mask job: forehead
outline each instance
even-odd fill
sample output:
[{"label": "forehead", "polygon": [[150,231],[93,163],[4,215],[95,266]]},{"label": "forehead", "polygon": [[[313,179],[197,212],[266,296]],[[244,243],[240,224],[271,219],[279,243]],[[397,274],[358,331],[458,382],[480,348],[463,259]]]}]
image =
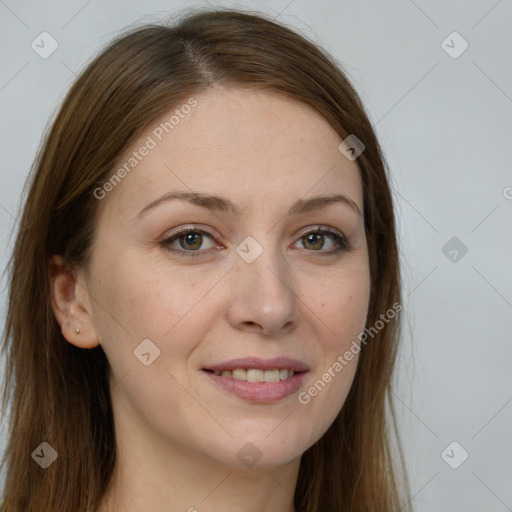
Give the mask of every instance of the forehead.
[{"label": "forehead", "polygon": [[229,197],[242,208],[276,204],[287,206],[291,199],[295,200],[308,194],[338,192],[348,195],[362,208],[362,185],[358,164],[344,157],[337,148],[342,139],[323,117],[310,106],[278,93],[244,88],[213,88],[183,101],[150,123],[142,135],[119,159],[114,170],[123,168],[127,171],[99,207],[129,215],[164,193],[178,189]]}]

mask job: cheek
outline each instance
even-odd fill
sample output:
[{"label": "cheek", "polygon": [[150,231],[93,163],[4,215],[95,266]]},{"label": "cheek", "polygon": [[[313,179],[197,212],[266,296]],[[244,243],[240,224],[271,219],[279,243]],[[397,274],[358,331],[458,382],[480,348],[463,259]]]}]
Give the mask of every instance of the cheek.
[{"label": "cheek", "polygon": [[221,276],[211,273],[206,276],[190,271],[168,267],[157,261],[152,264],[150,257],[145,259],[136,255],[113,259],[107,256],[102,259],[98,258],[97,271],[95,277],[94,295],[98,297],[96,311],[102,330],[107,330],[112,324],[116,331],[124,331],[123,338],[128,331],[132,339],[151,337],[163,339],[199,304],[208,290],[214,286]]},{"label": "cheek", "polygon": [[198,406],[185,390],[189,388],[189,376],[187,372],[187,361],[190,354],[206,336],[211,326],[211,319],[218,318],[213,311],[216,302],[209,299],[207,293],[223,275],[203,277],[191,273],[171,271],[158,265],[136,265],[134,261],[122,261],[118,259],[107,275],[98,275],[94,292],[98,300],[95,309],[96,326],[100,334],[101,344],[109,362],[113,396],[120,410],[118,414],[132,415],[135,410],[152,423],[160,425],[169,425],[168,411],[172,405],[175,416],[186,415],[186,410],[195,410]]},{"label": "cheek", "polygon": [[[156,346],[155,353],[161,352],[156,360],[156,366],[175,366],[186,357],[208,330],[209,326],[209,318],[201,306],[208,291],[220,279],[214,275],[202,277],[191,272],[171,270],[161,264],[149,265],[142,265],[133,258],[109,258],[105,256],[98,259],[94,271],[93,306],[96,327],[98,331],[101,344],[109,360],[115,380],[119,379],[130,370],[138,369],[141,364],[134,353],[143,341],[149,339]],[[203,314],[201,322],[197,322],[197,310]]]},{"label": "cheek", "polygon": [[352,384],[357,367],[360,350],[358,336],[364,328],[368,310],[370,290],[369,276],[366,267],[362,266],[355,271],[347,272],[324,284],[322,293],[309,294],[309,299],[317,316],[317,336],[318,350],[321,354],[320,362],[308,380],[302,393],[298,395],[298,402],[317,420],[314,426],[315,432],[310,436],[317,439],[326,431],[341,410]]},{"label": "cheek", "polygon": [[320,305],[319,309],[319,316],[326,326],[326,336],[322,337],[324,348],[324,353],[328,354],[337,353],[352,342],[364,328],[368,310],[370,294],[370,281],[368,269],[363,265],[352,270],[342,273],[335,279],[325,280],[320,293],[316,293],[312,300]]}]

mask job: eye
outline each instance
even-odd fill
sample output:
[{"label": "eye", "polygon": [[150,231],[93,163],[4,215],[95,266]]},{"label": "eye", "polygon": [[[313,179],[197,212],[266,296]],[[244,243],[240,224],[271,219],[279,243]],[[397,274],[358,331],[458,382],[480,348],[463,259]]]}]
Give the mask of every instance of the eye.
[{"label": "eye", "polygon": [[[158,244],[167,250],[176,253],[180,256],[189,257],[195,257],[204,256],[210,249],[220,249],[224,247],[215,241],[212,234],[195,226],[189,226],[178,229]],[[303,233],[299,239],[295,244],[302,244],[302,247],[295,247],[314,253],[318,253],[322,255],[329,255],[336,254],[343,251],[349,251],[351,248],[349,243],[345,236],[333,228],[318,226]]]},{"label": "eye", "polygon": [[301,243],[303,246],[298,248],[314,252],[332,254],[351,249],[350,246],[345,236],[332,228],[319,226],[316,228],[308,231],[302,234],[301,238],[296,243]]},{"label": "eye", "polygon": [[202,255],[208,250],[214,248],[220,248],[218,244],[213,239],[213,235],[203,230],[193,227],[185,227],[176,231],[160,243],[160,245],[170,251],[179,253],[184,256],[197,256]]}]

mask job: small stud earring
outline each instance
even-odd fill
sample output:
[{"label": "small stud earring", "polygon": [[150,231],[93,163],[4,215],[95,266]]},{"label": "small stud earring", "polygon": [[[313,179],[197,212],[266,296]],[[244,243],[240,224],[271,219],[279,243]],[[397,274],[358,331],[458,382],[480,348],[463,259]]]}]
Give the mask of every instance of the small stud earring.
[{"label": "small stud earring", "polygon": [[80,329],[78,328],[75,329],[76,334],[80,334]]}]

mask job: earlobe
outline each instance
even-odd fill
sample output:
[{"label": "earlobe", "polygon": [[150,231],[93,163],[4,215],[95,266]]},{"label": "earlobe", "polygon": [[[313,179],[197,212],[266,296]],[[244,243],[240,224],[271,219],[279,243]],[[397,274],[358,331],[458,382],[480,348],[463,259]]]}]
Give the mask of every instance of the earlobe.
[{"label": "earlobe", "polygon": [[62,256],[55,255],[50,258],[48,268],[51,299],[51,304],[55,317],[61,328],[61,331],[65,339],[72,344],[81,348],[92,348],[99,345],[99,338],[92,318],[89,304],[81,303],[78,297],[77,288],[81,286],[78,282],[75,272],[72,271]]}]

